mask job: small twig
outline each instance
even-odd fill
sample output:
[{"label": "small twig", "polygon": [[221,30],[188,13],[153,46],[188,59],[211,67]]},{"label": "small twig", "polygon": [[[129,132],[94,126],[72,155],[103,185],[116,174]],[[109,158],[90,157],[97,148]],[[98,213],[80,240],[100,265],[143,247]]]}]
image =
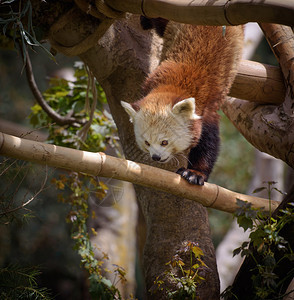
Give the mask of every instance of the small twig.
[{"label": "small twig", "polygon": [[[21,185],[27,176],[29,171],[30,170],[26,170],[25,174],[22,177],[15,188],[14,191],[11,196],[10,204],[8,205],[13,205],[15,198],[15,196],[18,192],[21,186]],[[22,162],[21,166],[18,169],[14,177],[12,178],[11,182],[13,183],[16,179],[18,176],[22,171],[26,163],[27,162]]]},{"label": "small twig", "polygon": [[24,208],[34,200],[35,200],[38,195],[45,190],[45,186],[47,182],[48,176],[48,168],[49,167],[45,166],[46,170],[45,175],[45,177],[41,186],[38,192],[28,200],[24,203],[23,203],[19,206],[12,209],[8,210],[5,211],[0,213],[0,216],[6,215],[12,213],[16,211]]},{"label": "small twig", "polygon": [[[8,191],[11,186],[11,185],[15,180],[19,174],[22,170],[26,162],[22,162],[22,164],[17,170],[13,177],[9,180],[11,184],[6,185],[2,192],[1,191],[0,198],[4,196],[7,191]],[[20,186],[27,174],[28,173],[26,173],[21,180],[19,184],[15,187],[13,192],[11,196],[10,195],[11,200],[9,202],[7,206],[8,207],[12,205],[14,201],[14,198],[19,189]],[[16,163],[16,160],[14,160],[14,162],[9,165],[1,174],[2,177],[8,169],[13,166],[14,163]]]},{"label": "small twig", "polygon": [[49,106],[43,97],[42,94],[38,88],[34,76],[31,62],[27,49],[25,49],[26,59],[25,63],[25,67],[28,83],[33,94],[37,102],[48,115],[55,122],[59,125],[70,125],[83,124],[83,122],[82,121],[77,119],[70,116],[62,116],[60,115]]},{"label": "small twig", "polygon": [[[86,69],[88,76],[88,83],[87,88],[85,110],[89,113],[90,117],[88,121],[84,126],[78,133],[78,135],[83,142],[86,140],[87,134],[89,130],[93,120],[97,104],[97,92],[95,80],[94,76],[87,66],[86,65]],[[91,89],[93,96],[92,106],[90,108],[89,97],[89,93]]]},{"label": "small twig", "polygon": [[[16,160],[12,160],[14,161],[2,171],[1,170],[0,177],[4,174],[6,173],[6,171],[16,163]],[[6,161],[10,160],[8,159],[5,160],[5,161],[0,164],[6,163]]]}]

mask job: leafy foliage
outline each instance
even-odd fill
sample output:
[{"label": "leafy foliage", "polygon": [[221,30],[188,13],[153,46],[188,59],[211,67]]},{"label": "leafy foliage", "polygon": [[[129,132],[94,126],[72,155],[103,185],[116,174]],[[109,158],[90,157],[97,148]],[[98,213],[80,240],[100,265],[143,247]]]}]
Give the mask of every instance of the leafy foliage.
[{"label": "leafy foliage", "polygon": [[[125,282],[125,271],[117,265],[114,271],[118,280],[112,282],[103,276],[104,273],[108,271],[103,266],[105,260],[109,260],[107,254],[98,259],[95,256],[95,250],[91,244],[89,231],[87,226],[87,222],[90,216],[88,201],[90,195],[102,200],[105,196],[107,192],[107,186],[102,182],[93,176],[71,172],[70,174],[61,174],[58,178],[54,178],[52,182],[58,190],[63,192],[58,195],[61,202],[70,204],[71,208],[66,221],[72,225],[72,238],[75,242],[74,248],[80,256],[82,265],[89,275],[90,293],[93,299],[121,299],[121,294],[115,285],[120,281]],[[116,132],[116,128],[110,115],[106,111],[102,112],[106,101],[105,95],[101,87],[96,83],[98,101],[95,109],[93,119],[87,131],[86,139],[82,138],[80,133],[84,130],[79,123],[71,125],[60,126],[53,123],[48,127],[49,133],[48,141],[57,145],[91,151],[104,151],[107,145],[114,147],[117,146]],[[55,78],[50,78],[50,87],[42,94],[48,104],[61,115],[72,115],[78,120],[84,120],[84,124],[91,119],[89,107],[90,103],[94,103],[94,92],[89,90],[88,79],[88,74],[84,66],[80,61],[75,64],[75,70],[74,75],[76,80],[72,81]],[[51,120],[37,103],[32,109],[30,117],[31,124],[35,126],[47,127]],[[94,228],[91,229],[92,234],[97,234]]]},{"label": "leafy foliage", "polygon": [[[108,112],[102,109],[106,102],[106,97],[100,85],[96,84],[97,93],[98,99],[97,108],[94,113],[94,117],[85,140],[82,139],[80,133],[82,129],[80,125],[70,126],[69,125],[61,126],[54,124],[48,116],[42,109],[39,104],[34,105],[31,109],[30,121],[33,126],[48,127],[49,135],[48,142],[57,145],[91,151],[104,151],[107,144],[117,148],[116,128],[111,116]],[[51,78],[49,83],[50,87],[42,95],[48,103],[50,107],[57,111],[60,115],[65,116],[71,114],[78,120],[84,120],[84,124],[90,118],[88,107],[85,105],[87,97],[91,103],[93,100],[93,94],[89,90],[87,94],[88,84],[88,75],[85,69],[84,64],[80,62],[76,62],[74,66],[75,70],[74,73],[75,81],[70,81],[65,79],[55,78]]]},{"label": "leafy foliage", "polygon": [[17,266],[11,266],[0,269],[0,298],[8,300],[24,299],[28,299],[37,300],[42,299],[46,300],[53,299],[47,289],[38,287],[37,282],[37,278],[41,273],[35,268],[21,268]]},{"label": "leafy foliage", "polygon": [[[294,253],[289,243],[280,233],[286,224],[294,222],[294,203],[290,203],[288,207],[280,211],[280,215],[276,218],[273,218],[270,211],[269,217],[264,211],[258,209],[254,209],[251,204],[237,199],[237,203],[239,207],[235,214],[237,218],[238,225],[245,231],[250,228],[251,232],[249,236],[250,242],[245,242],[238,248],[234,250],[233,255],[241,254],[241,256],[250,257],[256,266],[251,271],[251,280],[255,295],[254,299],[258,300],[263,299],[282,299],[281,290],[285,278],[291,278],[294,274],[294,270],[288,274],[284,274],[283,280],[277,274],[277,270],[281,264],[290,263],[294,260]],[[231,286],[222,295],[224,299],[239,299],[231,293]],[[268,182],[266,187],[261,187],[267,189],[270,196],[273,189],[276,189],[273,182]],[[260,188],[254,192],[259,192]]]},{"label": "leafy foliage", "polygon": [[[207,267],[202,259],[203,255],[203,251],[196,243],[188,241],[184,243],[182,247],[177,252],[173,257],[171,261],[166,264],[169,268],[161,277],[157,277],[152,288],[150,290],[152,294],[156,294],[159,290],[164,292],[164,295],[169,299],[199,299],[199,297],[197,289],[202,282],[205,281],[204,274]],[[173,283],[173,286],[176,286],[176,290],[169,287],[169,283]],[[187,261],[190,263],[188,265],[183,261]]]},{"label": "leafy foliage", "polygon": [[[111,281],[103,277],[103,261],[108,259],[107,253],[99,260],[95,258],[95,253],[91,243],[87,225],[87,221],[89,217],[89,212],[88,199],[90,193],[95,193],[96,197],[103,198],[105,195],[105,191],[107,188],[103,183],[99,183],[90,178],[90,185],[89,182],[89,178],[80,174],[71,172],[70,176],[60,175],[60,179],[53,179],[52,183],[60,190],[69,189],[71,193],[68,199],[61,194],[59,196],[59,200],[65,203],[68,203],[72,206],[66,221],[72,224],[72,238],[75,242],[74,248],[79,254],[81,258],[81,263],[85,270],[89,273],[90,291],[92,299],[103,299],[107,300],[116,299],[122,299],[119,291]],[[117,266],[116,271],[121,281],[125,281],[125,273],[122,268]],[[93,228],[92,229],[92,233],[97,234]]]}]

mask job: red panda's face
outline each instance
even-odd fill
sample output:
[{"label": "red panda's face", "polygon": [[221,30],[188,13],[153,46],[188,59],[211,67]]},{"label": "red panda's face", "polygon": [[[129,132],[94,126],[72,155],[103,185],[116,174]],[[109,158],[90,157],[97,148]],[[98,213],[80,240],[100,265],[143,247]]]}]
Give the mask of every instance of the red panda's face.
[{"label": "red panda's face", "polygon": [[167,162],[177,154],[189,149],[200,137],[195,137],[195,133],[191,131],[192,125],[195,122],[199,122],[199,126],[201,126],[201,118],[195,112],[195,98],[189,98],[176,103],[174,106],[170,105],[150,109],[148,105],[139,107],[135,106],[135,110],[131,104],[122,101],[122,105],[130,117],[134,125],[134,130],[137,143],[141,150],[149,153],[152,159],[159,162]]}]

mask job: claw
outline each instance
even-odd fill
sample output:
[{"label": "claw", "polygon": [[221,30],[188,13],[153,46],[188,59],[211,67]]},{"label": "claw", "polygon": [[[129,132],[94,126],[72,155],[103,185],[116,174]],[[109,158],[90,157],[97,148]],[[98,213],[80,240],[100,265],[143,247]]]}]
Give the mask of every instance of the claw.
[{"label": "claw", "polygon": [[176,173],[180,175],[185,179],[191,184],[198,185],[204,185],[205,178],[204,175],[199,172],[189,169],[183,168],[179,168]]}]

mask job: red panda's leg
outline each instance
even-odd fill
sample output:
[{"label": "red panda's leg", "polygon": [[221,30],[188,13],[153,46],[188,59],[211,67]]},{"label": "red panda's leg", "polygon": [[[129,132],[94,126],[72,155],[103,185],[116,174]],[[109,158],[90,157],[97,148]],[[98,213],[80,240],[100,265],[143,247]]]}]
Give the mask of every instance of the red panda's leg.
[{"label": "red panda's leg", "polygon": [[178,169],[176,173],[180,175],[184,178],[191,184],[200,185],[204,185],[204,182],[207,181],[207,176],[202,172],[191,169],[188,169],[183,167],[179,169]]},{"label": "red panda's leg", "polygon": [[217,123],[212,124],[204,123],[201,136],[199,143],[195,147],[190,150],[188,168],[181,168],[176,172],[179,174],[189,182],[189,183],[199,185],[203,185],[205,181],[207,181],[210,174],[216,161],[219,149],[219,127]]}]

